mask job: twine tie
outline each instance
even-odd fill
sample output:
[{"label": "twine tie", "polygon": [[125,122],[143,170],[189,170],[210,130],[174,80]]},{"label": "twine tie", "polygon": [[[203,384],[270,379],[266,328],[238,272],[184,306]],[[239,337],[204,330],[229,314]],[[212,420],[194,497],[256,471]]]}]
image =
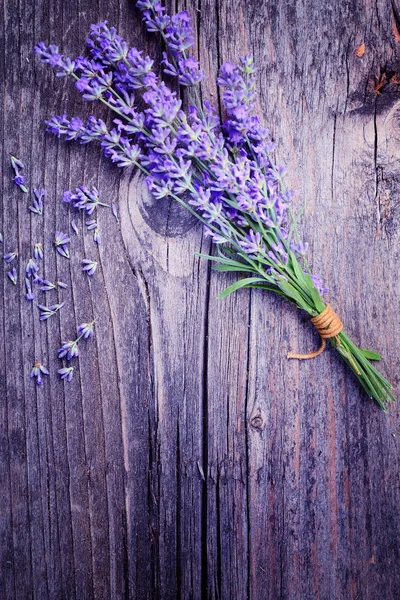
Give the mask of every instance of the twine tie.
[{"label": "twine tie", "polygon": [[[288,358],[301,359],[309,359],[314,358],[323,352],[326,346],[326,339],[332,338],[337,336],[343,328],[343,324],[338,316],[329,304],[327,304],[324,310],[320,314],[315,317],[311,318],[311,320],[321,337],[321,346],[317,351],[305,354],[289,352],[287,356]],[[336,341],[340,344],[339,340]]]}]

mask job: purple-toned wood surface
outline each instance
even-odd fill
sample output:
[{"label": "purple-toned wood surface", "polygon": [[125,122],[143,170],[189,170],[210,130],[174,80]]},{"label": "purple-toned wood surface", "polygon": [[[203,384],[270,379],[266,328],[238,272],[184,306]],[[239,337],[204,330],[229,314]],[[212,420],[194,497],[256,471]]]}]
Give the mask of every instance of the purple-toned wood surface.
[{"label": "purple-toned wood surface", "polygon": [[[17,249],[21,285],[13,286],[5,275],[9,265],[2,263],[1,375],[0,388],[0,597],[9,600],[108,599],[394,600],[400,598],[399,410],[394,404],[386,416],[361,390],[351,373],[330,349],[313,361],[287,361],[287,351],[318,348],[318,337],[306,317],[281,300],[257,290],[239,292],[219,302],[216,297],[234,278],[213,271],[194,252],[210,252],[210,244],[195,219],[173,204],[152,200],[137,172],[119,170],[101,157],[99,148],[69,144],[45,133],[44,118],[57,113],[108,116],[99,106],[84,104],[70,81],[60,80],[33,57],[32,48],[40,40],[57,42],[67,55],[82,53],[89,24],[106,18],[133,44],[160,58],[161,42],[145,32],[133,2],[4,0],[0,41],[2,163],[1,227],[4,253]],[[278,160],[288,165],[290,185],[297,190],[296,209],[306,204],[300,224],[314,271],[322,274],[330,288],[329,300],[355,341],[384,355],[380,368],[399,392],[400,342],[400,89],[393,79],[400,67],[399,5],[382,0],[290,1],[189,0],[169,9],[188,8],[198,33],[197,53],[207,75],[202,94],[219,107],[215,78],[219,64],[253,52],[258,67],[259,110],[278,145]],[[72,234],[70,262],[55,253],[52,243],[55,230],[70,231],[71,212],[61,200],[64,191],[82,184],[98,186],[103,200],[118,205],[119,224],[108,209],[99,210],[98,221],[103,240],[98,249],[78,214],[79,235]],[[22,296],[23,271],[35,242],[43,242],[45,253],[42,270],[47,279],[66,281],[68,288],[39,299],[66,302],[62,311],[42,324],[36,306]],[[96,337],[83,345],[71,384],[59,381],[57,347],[74,333],[77,324],[95,318]],[[46,187],[44,217],[28,213],[31,194],[24,194],[11,182],[10,152],[24,161],[29,186]],[[36,358],[51,370],[42,387],[35,386],[28,376]],[[81,272],[80,261],[85,257],[99,261],[97,273],[90,279]]]}]

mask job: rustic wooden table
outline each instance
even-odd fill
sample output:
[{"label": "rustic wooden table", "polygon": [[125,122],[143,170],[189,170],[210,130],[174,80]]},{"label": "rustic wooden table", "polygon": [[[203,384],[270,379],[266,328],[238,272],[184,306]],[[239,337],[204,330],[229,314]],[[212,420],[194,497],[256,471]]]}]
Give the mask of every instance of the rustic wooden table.
[{"label": "rustic wooden table", "polygon": [[[137,173],[120,171],[100,156],[99,148],[69,144],[45,133],[43,119],[53,114],[105,114],[98,106],[83,104],[70,81],[56,79],[50,69],[35,61],[31,48],[40,40],[59,42],[65,54],[80,54],[90,24],[107,18],[132,43],[160,58],[161,44],[144,30],[133,2],[4,0],[4,30],[1,39],[3,164],[2,224],[4,253],[18,248],[20,279],[35,242],[43,242],[45,278],[68,282],[68,289],[52,296],[66,301],[62,312],[45,323],[39,322],[37,306],[24,300],[21,289],[2,277],[3,317],[0,322],[2,345],[0,415],[1,597],[7,599],[161,599],[288,600],[395,599],[400,597],[399,410],[393,405],[386,416],[361,390],[350,372],[330,349],[311,362],[286,361],[287,350],[317,348],[318,338],[306,318],[284,302],[265,293],[243,291],[217,302],[216,296],[233,278],[214,272],[193,253],[211,249],[196,220],[175,206],[151,199]],[[300,225],[308,242],[313,270],[323,274],[331,290],[329,297],[357,343],[383,353],[382,370],[399,390],[400,95],[398,85],[390,81],[400,65],[399,6],[383,0],[325,2],[256,0],[188,0],[186,4],[195,21],[199,42],[197,50],[208,78],[202,91],[216,104],[215,74],[221,62],[252,52],[258,65],[259,109],[277,142],[279,160],[288,164],[290,184],[298,191],[296,206],[307,203]],[[108,209],[98,211],[103,242],[98,249],[78,216],[79,235],[72,238],[70,262],[55,253],[52,243],[55,230],[68,231],[71,215],[61,200],[64,190],[83,184],[98,186],[103,199],[119,206],[119,225]],[[58,377],[57,347],[74,332],[77,324],[96,317],[96,337],[85,344],[72,383],[64,384]],[[30,195],[23,195],[11,181],[10,152],[24,161],[29,185],[46,188],[44,217],[28,213]],[[35,358],[43,361],[52,372],[40,388],[28,378]],[[98,272],[91,280],[79,269],[82,257],[99,260]]]}]

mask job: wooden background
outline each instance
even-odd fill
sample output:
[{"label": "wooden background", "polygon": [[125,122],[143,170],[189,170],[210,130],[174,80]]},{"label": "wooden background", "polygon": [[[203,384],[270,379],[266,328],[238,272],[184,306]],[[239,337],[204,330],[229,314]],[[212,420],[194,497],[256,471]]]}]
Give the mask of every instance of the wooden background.
[{"label": "wooden background", "polygon": [[[160,42],[146,33],[132,1],[4,1],[1,59],[2,196],[1,211],[4,253],[18,248],[20,281],[34,242],[43,241],[45,251],[43,272],[49,280],[63,279],[70,287],[58,295],[67,303],[60,314],[40,324],[37,309],[3,275],[2,281],[0,439],[1,599],[151,599],[298,600],[398,599],[400,595],[399,411],[395,404],[386,416],[361,390],[350,372],[331,349],[311,362],[286,361],[287,350],[316,348],[319,340],[305,318],[284,302],[260,291],[242,291],[220,302],[215,297],[233,278],[213,272],[194,252],[209,252],[210,244],[193,218],[173,205],[153,201],[135,172],[122,172],[102,158],[98,148],[67,144],[44,132],[43,119],[53,114],[104,114],[100,107],[83,103],[70,81],[55,79],[51,69],[36,62],[31,49],[38,40],[58,42],[65,54],[81,54],[90,23],[108,19],[132,43],[160,58]],[[380,367],[399,393],[400,341],[400,227],[400,90],[393,81],[373,92],[381,75],[389,82],[400,66],[399,5],[383,0],[340,0],[336,3],[305,0],[187,0],[198,34],[197,51],[208,77],[202,92],[217,104],[215,77],[220,63],[252,51],[258,65],[259,109],[278,144],[278,159],[288,165],[290,183],[297,191],[296,206],[307,203],[301,223],[314,271],[323,274],[331,290],[329,297],[356,343],[378,350],[385,358]],[[60,200],[64,191],[84,183],[97,185],[104,201],[114,201],[119,206],[120,224],[106,208],[98,211],[103,244],[97,249],[78,215],[80,235],[72,234],[70,262],[55,253],[51,243],[55,230],[68,231],[71,216]],[[57,347],[72,335],[77,324],[95,317],[96,337],[84,344],[72,383],[65,384],[58,379]],[[29,185],[46,187],[44,218],[28,213],[29,197],[11,183],[10,152],[24,160]],[[40,389],[28,378],[35,358],[43,361],[52,372]],[[100,261],[96,275],[91,280],[79,271],[83,256]],[[366,51],[359,58],[354,52],[364,42]],[[57,292],[39,299],[56,300]]]}]

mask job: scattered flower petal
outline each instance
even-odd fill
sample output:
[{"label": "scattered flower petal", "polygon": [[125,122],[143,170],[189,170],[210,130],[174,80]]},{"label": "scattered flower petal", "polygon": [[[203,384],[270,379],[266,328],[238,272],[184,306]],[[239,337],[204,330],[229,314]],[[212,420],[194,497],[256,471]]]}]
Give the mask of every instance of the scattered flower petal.
[{"label": "scattered flower petal", "polygon": [[78,335],[79,337],[83,336],[85,340],[86,339],[93,336],[94,334],[94,327],[95,321],[93,320],[92,322],[86,323],[82,323],[78,328]]},{"label": "scattered flower petal", "polygon": [[112,207],[112,213],[115,218],[117,222],[118,223],[119,223],[119,219],[116,205],[113,202]]},{"label": "scattered flower petal", "polygon": [[16,252],[11,252],[4,255],[3,257],[6,262],[11,263],[18,255],[19,254],[15,251]]},{"label": "scattered flower petal", "polygon": [[15,266],[12,270],[12,271],[7,272],[7,275],[12,283],[15,285],[17,284],[17,272]]},{"label": "scattered flower petal", "polygon": [[39,259],[43,259],[43,247],[41,243],[39,242],[35,244],[34,249],[34,258],[38,260]]},{"label": "scattered flower petal", "polygon": [[72,367],[66,367],[58,370],[58,374],[60,374],[61,378],[61,379],[65,379],[69,382],[71,381],[73,376],[73,372],[74,368]]},{"label": "scattered flower petal", "polygon": [[39,362],[35,362],[30,375],[30,378],[35,378],[35,381],[37,385],[42,385],[43,382],[42,378],[42,374],[49,375],[49,371],[48,370],[42,363],[38,361]]},{"label": "scattered flower petal", "polygon": [[25,279],[26,288],[27,292],[26,291],[25,298],[29,301],[30,301],[34,300],[35,296],[32,290],[31,284],[31,280],[28,278]]},{"label": "scattered flower petal", "polygon": [[89,259],[83,259],[81,262],[83,266],[82,271],[86,271],[90,277],[91,276],[95,273],[95,272],[97,268],[97,261],[93,261]]},{"label": "scattered flower petal", "polygon": [[39,309],[41,312],[40,316],[40,320],[42,321],[46,320],[55,314],[63,307],[65,303],[63,301],[62,303],[53,305],[49,307],[43,306],[45,305],[37,305]]}]

